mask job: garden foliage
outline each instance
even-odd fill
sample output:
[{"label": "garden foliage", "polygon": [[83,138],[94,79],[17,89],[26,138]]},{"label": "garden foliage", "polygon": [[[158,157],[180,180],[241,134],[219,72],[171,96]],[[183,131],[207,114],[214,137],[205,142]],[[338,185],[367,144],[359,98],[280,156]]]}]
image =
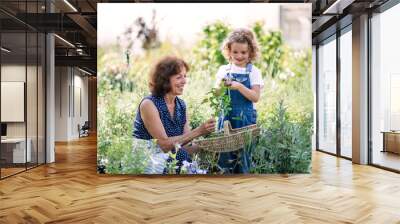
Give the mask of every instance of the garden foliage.
[{"label": "garden foliage", "polygon": [[[220,66],[227,63],[221,52],[222,42],[233,28],[221,21],[217,21],[204,27],[200,38],[195,46],[189,49],[177,46],[166,40],[156,47],[143,49],[144,54],[137,54],[130,52],[128,64],[125,46],[130,46],[129,42],[99,47],[98,55],[98,164],[104,166],[106,173],[122,173],[139,174],[144,173],[151,158],[151,151],[147,150],[146,145],[136,143],[132,136],[133,123],[139,103],[143,97],[149,94],[148,85],[148,74],[155,61],[165,55],[176,55],[185,59],[190,64],[190,71],[184,93],[181,97],[186,101],[189,117],[190,125],[193,129],[211,117],[219,116],[218,111],[229,111],[227,100],[222,104],[215,100],[220,92],[214,89],[215,75]],[[311,49],[299,50],[292,49],[285,44],[282,34],[278,31],[264,31],[262,23],[257,22],[252,27],[260,46],[260,56],[255,64],[262,72],[265,85],[261,92],[260,100],[256,105],[258,113],[258,123],[262,128],[261,136],[257,141],[253,139],[247,150],[251,150],[252,160],[252,166],[251,173],[305,173],[310,172],[313,99],[311,84]],[[201,152],[192,156],[196,166],[208,173],[222,173],[217,164],[218,154],[207,152]],[[194,164],[186,164],[191,168]],[[120,38],[129,40],[134,41],[128,38]]]}]

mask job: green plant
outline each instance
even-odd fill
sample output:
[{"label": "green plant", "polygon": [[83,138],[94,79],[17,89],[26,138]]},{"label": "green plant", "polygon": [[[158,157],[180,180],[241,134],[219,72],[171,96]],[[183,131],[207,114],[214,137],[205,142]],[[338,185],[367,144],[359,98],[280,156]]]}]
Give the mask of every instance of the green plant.
[{"label": "green plant", "polygon": [[110,139],[110,144],[107,148],[105,155],[108,161],[106,165],[106,173],[115,174],[123,173],[122,172],[123,165],[122,162],[124,156],[129,154],[131,149],[131,148],[126,147],[124,146],[129,145],[130,138],[120,138],[112,137],[111,141]]},{"label": "green plant", "polygon": [[219,88],[213,88],[208,92],[206,98],[201,102],[204,103],[208,103],[211,108],[213,112],[213,116],[215,117],[226,116],[231,110],[230,102],[231,102],[229,94],[226,94],[227,90],[228,92],[229,87],[225,86],[223,81],[219,84]]},{"label": "green plant", "polygon": [[204,151],[202,149],[201,151],[195,154],[192,160],[197,162],[200,169],[207,170],[207,173],[212,174],[220,174],[221,172],[221,170],[218,165],[218,153]]},{"label": "green plant", "polygon": [[260,60],[256,64],[262,71],[266,71],[262,74],[267,74],[271,76],[271,77],[275,77],[282,69],[282,64],[281,66],[283,53],[283,40],[281,32],[277,31],[273,31],[266,34],[263,29],[263,22],[256,22],[253,27],[253,30],[259,43],[260,47]]},{"label": "green plant", "polygon": [[306,116],[302,119],[297,121],[292,119],[290,114],[288,113],[283,101],[280,101],[274,108],[265,125],[264,125],[260,140],[252,154],[253,160],[255,166],[251,169],[253,173],[306,173],[310,172],[311,156],[311,137],[312,125],[311,116]]},{"label": "green plant", "polygon": [[167,174],[177,174],[177,170],[178,168],[177,163],[178,161],[176,159],[176,153],[171,153],[170,151],[169,156],[169,157],[166,164],[166,170]]},{"label": "green plant", "polygon": [[221,51],[221,47],[223,42],[227,36],[231,29],[228,25],[221,21],[217,21],[205,26],[202,31],[203,35],[202,39],[199,43],[197,49],[195,49],[195,54],[199,56],[199,60],[204,62],[203,66],[207,67],[211,65],[216,68],[222,65],[227,63],[227,61],[223,55]]},{"label": "green plant", "polygon": [[128,152],[124,154],[124,155],[121,160],[122,169],[122,173],[125,174],[143,174],[145,171],[147,167],[150,157],[151,149],[149,149],[149,144],[144,140],[142,140],[134,139],[130,137],[122,144],[127,145],[131,145],[130,150],[127,150]]},{"label": "green plant", "polygon": [[189,119],[190,125],[191,128],[194,129],[200,126],[203,122],[207,120],[206,117],[206,116],[201,110],[201,104],[190,104],[192,105],[188,105],[189,114],[191,115]]}]

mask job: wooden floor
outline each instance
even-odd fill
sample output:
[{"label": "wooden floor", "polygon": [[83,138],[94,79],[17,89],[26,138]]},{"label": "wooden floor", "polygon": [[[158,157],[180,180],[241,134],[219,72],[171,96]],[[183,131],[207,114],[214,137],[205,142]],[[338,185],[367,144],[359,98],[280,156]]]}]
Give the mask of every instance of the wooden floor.
[{"label": "wooden floor", "polygon": [[26,170],[24,166],[24,168],[19,168],[20,167],[16,168],[1,168],[1,176],[2,178],[5,177],[21,172]]},{"label": "wooden floor", "polygon": [[1,168],[0,173],[1,171],[1,178],[4,178],[24,171],[28,169],[32,169],[36,167],[38,165],[36,164],[30,164],[28,163],[26,168],[25,169],[25,164],[18,164],[18,167],[11,167]]},{"label": "wooden floor", "polygon": [[369,166],[352,165],[349,161],[318,152],[313,153],[313,174],[306,175],[279,176],[279,175],[228,177],[147,177],[121,176],[101,176],[96,173],[96,139],[92,137],[67,144],[56,144],[56,163],[36,168],[0,181],[0,223],[172,223],[355,223],[400,223],[400,175]]},{"label": "wooden floor", "polygon": [[400,154],[397,154],[389,152],[383,152],[376,150],[373,155],[373,163],[379,165],[393,169],[398,170],[400,170]]}]

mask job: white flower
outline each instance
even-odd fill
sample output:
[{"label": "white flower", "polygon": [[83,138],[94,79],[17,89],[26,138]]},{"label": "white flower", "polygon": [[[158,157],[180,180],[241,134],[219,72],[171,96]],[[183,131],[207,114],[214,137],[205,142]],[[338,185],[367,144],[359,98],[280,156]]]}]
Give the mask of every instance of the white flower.
[{"label": "white flower", "polygon": [[175,150],[177,151],[182,148],[181,144],[179,144],[178,142],[174,144]]},{"label": "white flower", "polygon": [[271,87],[272,90],[276,90],[278,86],[277,85],[276,81],[274,80],[272,80],[271,84],[272,82]]},{"label": "white flower", "polygon": [[101,164],[107,164],[108,163],[108,159],[106,157],[105,159],[103,158],[100,160]]},{"label": "white flower", "polygon": [[206,170],[198,169],[197,170],[197,174],[207,174],[207,171]]},{"label": "white flower", "polygon": [[278,77],[282,80],[286,80],[288,75],[285,73],[281,72]]},{"label": "white flower", "polygon": [[287,71],[290,77],[294,77],[295,75],[296,74],[289,69],[287,69]]},{"label": "white flower", "polygon": [[189,162],[185,160],[181,163],[183,163],[182,168],[186,168],[191,166],[191,162],[190,164]]},{"label": "white flower", "polygon": [[115,78],[119,80],[120,79],[122,79],[122,74],[120,73],[118,73]]}]

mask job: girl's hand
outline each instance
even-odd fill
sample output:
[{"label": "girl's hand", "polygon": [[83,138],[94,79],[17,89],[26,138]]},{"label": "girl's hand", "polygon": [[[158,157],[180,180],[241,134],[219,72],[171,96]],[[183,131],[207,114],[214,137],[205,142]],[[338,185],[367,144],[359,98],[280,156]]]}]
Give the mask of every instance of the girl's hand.
[{"label": "girl's hand", "polygon": [[231,81],[229,87],[231,88],[229,89],[235,90],[239,90],[242,86],[243,88],[243,84],[239,82],[235,81]]},{"label": "girl's hand", "polygon": [[222,80],[224,83],[224,85],[229,87],[231,85],[232,81],[232,79],[228,78],[223,78]]}]

